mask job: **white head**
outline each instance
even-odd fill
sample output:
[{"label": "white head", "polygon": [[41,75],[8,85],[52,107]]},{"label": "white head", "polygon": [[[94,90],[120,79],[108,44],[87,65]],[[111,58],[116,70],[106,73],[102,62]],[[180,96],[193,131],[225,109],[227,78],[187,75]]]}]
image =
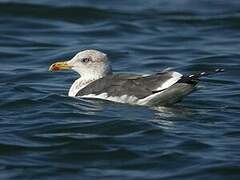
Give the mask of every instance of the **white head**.
[{"label": "white head", "polygon": [[85,50],[76,54],[72,59],[68,61],[60,62],[55,63],[50,66],[49,70],[54,71],[62,70],[67,69],[71,69],[79,73],[82,79],[98,79],[112,73],[111,68],[111,66],[109,62],[106,54],[96,50]]}]

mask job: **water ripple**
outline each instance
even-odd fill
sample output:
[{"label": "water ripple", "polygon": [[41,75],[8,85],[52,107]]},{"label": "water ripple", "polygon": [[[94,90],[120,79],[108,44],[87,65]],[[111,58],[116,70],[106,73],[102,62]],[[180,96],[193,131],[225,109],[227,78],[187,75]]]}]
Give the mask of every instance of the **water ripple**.
[{"label": "water ripple", "polygon": [[[0,55],[1,59],[0,82],[1,91],[0,96],[0,179],[80,179],[149,179],[239,179],[239,107],[240,98],[239,73],[239,1],[211,1],[201,0],[197,1],[155,0],[150,1],[140,0],[110,2],[106,0],[98,1],[62,1],[2,0],[0,4]],[[99,49],[107,53],[112,61],[114,72],[135,72],[141,74],[158,72],[168,68],[187,74],[199,71],[211,70],[215,68],[224,68],[226,72],[202,78],[196,91],[181,102],[173,106],[163,107],[142,107],[95,100],[68,97],[67,93],[70,86],[79,75],[71,72],[48,73],[48,66],[58,60],[71,58],[74,54],[83,49]]]}]

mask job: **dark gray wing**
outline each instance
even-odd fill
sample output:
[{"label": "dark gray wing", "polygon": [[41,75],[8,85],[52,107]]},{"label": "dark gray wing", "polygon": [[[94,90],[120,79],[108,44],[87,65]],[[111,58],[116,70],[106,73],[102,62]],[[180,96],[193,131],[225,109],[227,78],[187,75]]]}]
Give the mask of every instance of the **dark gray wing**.
[{"label": "dark gray wing", "polygon": [[173,78],[173,72],[162,72],[164,73],[160,73],[152,75],[146,76],[134,75],[124,74],[110,75],[97,80],[91,83],[87,86],[79,91],[76,96],[81,96],[91,94],[100,95],[98,94],[107,93],[109,97],[110,96],[119,96],[126,95],[130,96],[132,95],[140,99],[144,98],[159,91],[158,90],[167,81],[172,78]]}]

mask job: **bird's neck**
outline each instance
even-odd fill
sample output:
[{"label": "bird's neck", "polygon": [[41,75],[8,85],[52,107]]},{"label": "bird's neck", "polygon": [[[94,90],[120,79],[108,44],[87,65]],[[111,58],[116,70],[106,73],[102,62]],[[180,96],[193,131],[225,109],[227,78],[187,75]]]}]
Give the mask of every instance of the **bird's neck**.
[{"label": "bird's neck", "polygon": [[87,77],[81,76],[83,77],[81,77],[76,80],[75,80],[70,89],[68,93],[69,96],[74,96],[72,97],[76,96],[79,91],[94,81],[99,79],[103,77],[103,76]]},{"label": "bird's neck", "polygon": [[68,93],[69,96],[76,96],[79,91],[94,81],[95,81],[108,75],[111,75],[112,73],[111,68],[109,68],[108,71],[103,72],[105,73],[99,73],[95,72],[89,73],[81,74],[81,77],[76,80],[75,81],[72,85]]}]

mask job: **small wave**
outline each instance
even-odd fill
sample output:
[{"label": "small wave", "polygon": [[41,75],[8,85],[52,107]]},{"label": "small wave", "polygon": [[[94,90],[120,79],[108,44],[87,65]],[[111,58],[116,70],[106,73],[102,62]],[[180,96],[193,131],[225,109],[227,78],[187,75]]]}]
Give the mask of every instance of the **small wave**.
[{"label": "small wave", "polygon": [[[21,15],[21,17],[41,18],[54,19],[70,20],[70,21],[74,19],[80,20],[83,22],[88,22],[92,20],[102,20],[107,18],[111,18],[112,12],[91,7],[83,7],[79,6],[73,7],[57,7],[42,5],[31,4],[17,3],[1,3],[0,10],[0,14],[10,16],[17,16]],[[88,17],[88,19],[86,19],[86,14]]]}]

